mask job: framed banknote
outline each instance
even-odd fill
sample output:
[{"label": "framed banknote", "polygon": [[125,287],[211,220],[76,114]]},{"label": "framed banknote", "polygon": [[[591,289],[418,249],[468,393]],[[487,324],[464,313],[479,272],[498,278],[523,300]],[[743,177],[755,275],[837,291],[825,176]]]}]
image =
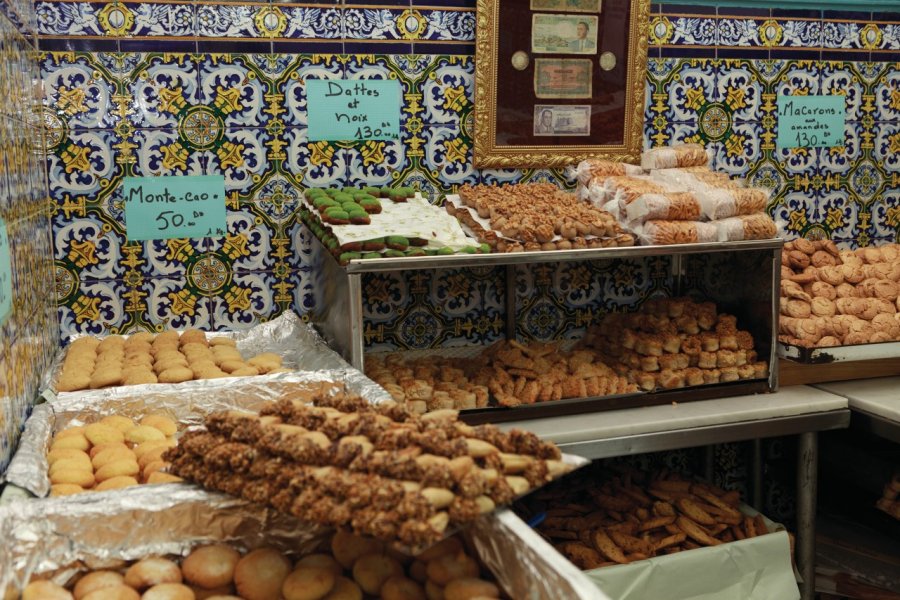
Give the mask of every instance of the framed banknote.
[{"label": "framed banknote", "polygon": [[644,92],[647,63],[647,31],[651,0],[477,0],[474,134],[475,166],[489,168],[560,167],[588,158],[638,161],[642,143]]}]

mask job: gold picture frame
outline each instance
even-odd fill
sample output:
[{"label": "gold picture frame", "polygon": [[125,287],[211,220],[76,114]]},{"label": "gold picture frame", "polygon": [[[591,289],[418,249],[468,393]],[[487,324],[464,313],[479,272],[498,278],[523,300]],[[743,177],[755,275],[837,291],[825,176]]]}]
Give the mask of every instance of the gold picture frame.
[{"label": "gold picture frame", "polygon": [[[609,18],[601,18],[601,29],[606,22],[605,37],[601,34],[595,55],[588,57],[594,60],[592,97],[588,99],[572,99],[561,93],[556,101],[566,115],[579,114],[569,109],[569,104],[592,104],[588,127],[563,127],[559,136],[538,135],[538,123],[534,124],[534,133],[529,135],[531,114],[536,114],[532,104],[549,105],[554,103],[538,85],[535,69],[537,59],[549,58],[546,53],[532,53],[532,33],[525,20],[530,23],[534,13],[517,0],[477,0],[475,79],[474,160],[478,168],[523,168],[534,167],[559,168],[590,158],[637,162],[642,149],[650,6],[650,0],[603,0],[600,15],[612,11]],[[556,57],[560,64],[566,64],[566,59],[584,59],[584,52],[566,52],[564,43]],[[561,23],[585,13],[566,14],[565,8],[558,14],[540,14],[552,23],[555,15]],[[627,10],[628,31],[623,33],[614,16],[623,14]],[[615,76],[614,93],[606,93],[610,86],[604,86],[604,75],[609,80]],[[520,93],[527,82],[534,95]],[[614,54],[604,48],[610,43],[620,51]],[[498,101],[498,93],[506,96],[505,105]],[[627,56],[619,55],[627,47]],[[560,82],[559,72],[554,81]],[[622,113],[621,124],[617,113]]]}]

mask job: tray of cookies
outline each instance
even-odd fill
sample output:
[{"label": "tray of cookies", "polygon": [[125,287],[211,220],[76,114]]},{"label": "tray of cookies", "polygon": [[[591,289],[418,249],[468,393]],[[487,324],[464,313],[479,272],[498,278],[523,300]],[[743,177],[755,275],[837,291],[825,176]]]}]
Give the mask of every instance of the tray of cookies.
[{"label": "tray of cookies", "polygon": [[193,329],[182,331],[168,330],[157,333],[141,332],[128,335],[111,335],[105,336],[79,335],[70,339],[59,353],[44,383],[45,397],[51,401],[58,395],[91,393],[96,390],[122,386],[128,387],[155,384],[185,384],[190,382],[223,378],[264,376],[285,371],[307,371],[349,368],[348,364],[326,344],[314,329],[292,313],[285,313],[277,318],[244,331],[208,333]]},{"label": "tray of cookies", "polygon": [[509,513],[491,515],[473,524],[469,529],[410,557],[372,538],[359,537],[346,530],[330,530],[305,524],[290,516],[222,494],[209,494],[190,487],[169,484],[165,490],[144,488],[127,497],[90,498],[85,495],[17,503],[0,507],[0,536],[7,542],[0,549],[0,588],[9,597],[37,600],[84,598],[149,599],[240,598],[251,600],[314,598],[403,600],[426,597],[452,599],[476,598],[605,599],[587,579]]},{"label": "tray of cookies", "polygon": [[66,394],[55,402],[37,405],[28,420],[19,445],[6,474],[7,481],[37,496],[79,494],[85,492],[101,492],[145,484],[160,483],[179,479],[165,472],[169,464],[161,456],[187,428],[201,426],[207,415],[218,410],[231,409],[258,410],[268,401],[286,398],[301,400],[312,398],[314,394],[324,394],[347,390],[364,395],[375,403],[391,399],[384,391],[356,370],[348,370],[282,373],[262,378],[248,378],[237,381],[221,379],[204,381],[188,387],[172,384],[110,388],[87,395]]},{"label": "tray of cookies", "polygon": [[630,600],[665,597],[680,600],[720,597],[728,590],[743,600],[768,600],[772,598],[799,598],[792,563],[792,537],[780,526],[740,502],[740,494],[664,470],[650,474],[626,466],[594,464],[561,483],[548,486],[513,506],[515,513],[536,527],[536,531],[610,596]]},{"label": "tray of cookies", "polygon": [[373,405],[353,393],[314,397],[312,404],[284,399],[272,402],[258,412],[221,411],[206,418],[204,428],[189,432],[162,457],[171,463],[170,472],[212,490],[234,494],[321,525],[352,528],[354,532],[411,549],[424,548],[500,507],[587,463],[583,458],[562,455],[556,446],[520,429],[504,433],[491,424],[473,427],[460,422],[456,410],[439,411],[420,417],[393,401]]},{"label": "tray of cookies", "polygon": [[782,254],[779,332],[779,356],[804,363],[824,363],[900,357],[900,246],[894,244],[843,251],[829,240],[814,241],[798,239],[785,244]]}]

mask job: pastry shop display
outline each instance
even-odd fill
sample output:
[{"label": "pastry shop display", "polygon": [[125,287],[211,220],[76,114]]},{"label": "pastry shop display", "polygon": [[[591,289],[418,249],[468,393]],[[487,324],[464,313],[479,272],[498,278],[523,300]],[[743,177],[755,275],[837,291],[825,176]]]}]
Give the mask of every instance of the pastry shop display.
[{"label": "pastry shop display", "polygon": [[598,353],[590,349],[563,351],[558,344],[529,343],[525,344],[514,341],[499,341],[482,351],[477,357],[465,359],[433,356],[407,360],[400,353],[383,357],[367,357],[366,374],[392,395],[393,399],[415,414],[422,414],[432,410],[450,409],[464,410],[494,406],[511,407],[565,399],[596,397],[637,392],[636,386],[604,364]]},{"label": "pastry shop display", "polygon": [[671,472],[661,471],[650,474],[626,467],[614,466],[608,469],[593,467],[567,479],[564,484],[553,484],[517,504],[515,510],[530,521],[542,516],[537,531],[574,564],[584,570],[629,563],[704,547],[715,546],[770,533],[769,526],[761,515],[750,516],[741,510],[739,493],[689,479]]},{"label": "pastry shop display", "polygon": [[589,329],[581,345],[597,351],[602,359],[618,373],[645,391],[677,389],[685,387],[764,378],[768,377],[768,364],[759,358],[754,348],[754,337],[747,331],[739,329],[736,316],[718,312],[713,302],[698,302],[685,298],[655,298],[646,301],[636,313],[609,313],[600,324]]},{"label": "pastry shop display", "polygon": [[305,191],[301,219],[340,264],[345,265],[351,260],[484,253],[490,252],[490,248],[467,236],[457,221],[440,208],[431,204],[409,187],[392,188],[365,187],[361,188],[310,188]]},{"label": "pastry shop display", "polygon": [[894,244],[851,250],[839,250],[833,242],[798,239],[785,244],[782,252],[779,342],[802,347],[832,347],[895,341],[900,341],[900,317],[898,301],[900,294],[900,246]]},{"label": "pastry shop display", "polygon": [[883,494],[876,504],[877,508],[895,519],[900,520],[900,473],[894,475],[890,481],[884,487]]},{"label": "pastry shop display", "polygon": [[233,411],[216,412],[206,419],[206,429],[185,432],[177,446],[163,454],[172,473],[204,487],[268,505],[311,524],[351,529],[357,534],[398,543],[408,548],[425,547],[442,539],[453,528],[467,523],[567,473],[574,467],[563,461],[558,447],[520,429],[503,433],[493,425],[469,426],[457,420],[457,411],[440,411],[419,417],[394,401],[372,404],[355,395],[316,396],[312,404],[284,399],[268,404],[258,414]]},{"label": "pastry shop display", "polygon": [[51,485],[50,496],[63,496],[90,491],[103,491],[123,488],[141,484],[164,483],[182,481],[179,477],[166,473],[167,462],[161,457],[167,450],[176,446],[175,435],[178,429],[177,424],[169,416],[161,414],[149,414],[138,421],[122,416],[110,415],[90,424],[65,428],[53,436],[47,457]]},{"label": "pastry shop display", "polygon": [[507,598],[490,574],[469,552],[459,537],[448,538],[415,557],[408,557],[392,552],[380,542],[341,530],[314,552],[296,555],[265,546],[246,551],[227,544],[208,544],[195,547],[183,558],[150,556],[113,568],[82,573],[65,586],[34,577],[22,593],[23,600],[360,600],[366,598],[385,600],[426,600],[434,597],[449,600],[486,600]]},{"label": "pastry shop display", "polygon": [[634,245],[634,238],[622,230],[610,214],[578,199],[576,195],[564,191],[550,183],[531,183],[496,186],[490,185],[461,186],[458,196],[448,196],[445,206],[447,211],[453,215],[483,243],[488,244],[494,252],[544,251],[629,246]]},{"label": "pastry shop display", "polygon": [[141,332],[127,337],[113,335],[102,338],[86,336],[75,339],[68,347],[56,387],[58,392],[69,392],[118,386],[163,383],[180,383],[194,380],[251,376],[277,372],[282,369],[282,358],[276,353],[264,353],[249,357],[242,356],[233,339],[221,336],[209,336],[196,328],[180,332],[172,330],[156,334]]}]

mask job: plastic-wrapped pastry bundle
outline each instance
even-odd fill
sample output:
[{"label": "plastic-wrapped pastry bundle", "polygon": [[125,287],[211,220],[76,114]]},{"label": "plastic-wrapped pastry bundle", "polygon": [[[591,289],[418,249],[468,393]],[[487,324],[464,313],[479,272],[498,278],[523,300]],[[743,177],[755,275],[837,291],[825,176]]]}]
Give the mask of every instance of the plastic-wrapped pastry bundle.
[{"label": "plastic-wrapped pastry bundle", "polygon": [[714,224],[691,221],[651,220],[646,222],[640,227],[637,234],[642,243],[646,245],[663,245],[716,242],[718,238],[718,230]]},{"label": "plastic-wrapped pastry bundle", "polygon": [[775,223],[769,215],[760,212],[755,214],[738,216],[711,222],[718,230],[718,241],[736,241],[770,239],[776,237],[777,229]]},{"label": "plastic-wrapped pastry bundle", "polygon": [[635,224],[651,220],[688,221],[700,221],[702,212],[701,204],[692,192],[677,192],[673,193],[645,195],[624,207],[624,219],[629,224]]},{"label": "plastic-wrapped pastry bundle", "polygon": [[705,148],[699,144],[683,144],[674,146],[650,149],[642,153],[641,167],[647,170],[691,167],[707,165],[709,161],[709,156]]},{"label": "plastic-wrapped pastry bundle", "polygon": [[764,213],[769,199],[769,191],[757,188],[737,188],[733,189],[717,188],[708,188],[703,190],[698,190],[697,195],[702,207],[704,216],[711,220],[716,220],[745,215],[752,215],[760,213]]},{"label": "plastic-wrapped pastry bundle", "polygon": [[640,166],[620,162],[616,162],[596,159],[589,159],[579,163],[577,166],[569,170],[569,175],[576,179],[581,185],[585,186],[603,179],[614,176],[636,176],[644,174]]}]

